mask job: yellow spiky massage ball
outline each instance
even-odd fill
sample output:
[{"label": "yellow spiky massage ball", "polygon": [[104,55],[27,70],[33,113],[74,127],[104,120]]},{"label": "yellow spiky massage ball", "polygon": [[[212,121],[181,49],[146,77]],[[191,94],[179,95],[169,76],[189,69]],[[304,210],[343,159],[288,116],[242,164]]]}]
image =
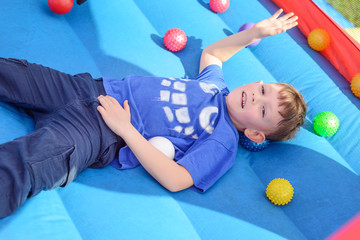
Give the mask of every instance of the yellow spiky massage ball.
[{"label": "yellow spiky massage ball", "polygon": [[290,202],[293,196],[294,192],[294,190],[292,186],[288,180],[282,178],[278,178],[273,180],[268,184],[266,191],[266,195],[273,204],[278,205],[284,205]]},{"label": "yellow spiky massage ball", "polygon": [[351,90],[356,97],[360,98],[360,72],[359,74],[355,75],[352,80],[351,83]]}]

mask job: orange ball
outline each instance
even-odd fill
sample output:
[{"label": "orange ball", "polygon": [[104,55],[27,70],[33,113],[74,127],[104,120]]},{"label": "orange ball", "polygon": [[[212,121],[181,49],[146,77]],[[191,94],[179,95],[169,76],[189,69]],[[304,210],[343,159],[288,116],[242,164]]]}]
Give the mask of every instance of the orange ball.
[{"label": "orange ball", "polygon": [[323,29],[318,28],[320,29],[316,29],[311,32],[308,37],[308,43],[310,47],[314,50],[319,51],[321,51],[325,49],[329,46],[330,42],[330,35]]},{"label": "orange ball", "polygon": [[360,73],[353,77],[353,78],[351,82],[351,90],[356,97],[360,98]]}]

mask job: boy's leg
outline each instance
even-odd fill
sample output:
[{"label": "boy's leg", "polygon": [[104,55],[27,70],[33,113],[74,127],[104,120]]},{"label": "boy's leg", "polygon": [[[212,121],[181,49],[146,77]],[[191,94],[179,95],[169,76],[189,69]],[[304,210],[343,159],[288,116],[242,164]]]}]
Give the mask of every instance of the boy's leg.
[{"label": "boy's leg", "polygon": [[18,138],[10,142],[0,145],[0,176],[1,180],[0,191],[0,218],[8,216],[20,207],[28,197],[34,196],[44,189],[50,190],[59,186],[64,186],[71,179],[69,166],[72,158],[76,158],[77,152],[76,145],[65,139],[51,126],[41,128],[23,137]]},{"label": "boy's leg", "polygon": [[77,174],[88,167],[101,167],[109,163],[114,157],[118,148],[118,142],[116,137],[100,118],[100,116],[93,114],[96,109],[97,103],[82,104],[84,102],[77,102],[60,110],[51,116],[52,121],[31,133],[7,143],[0,145],[0,177],[1,181],[0,190],[0,218],[4,217],[10,214],[23,204],[27,197],[31,197],[37,194],[42,190],[49,190],[60,186],[64,186],[73,181]]},{"label": "boy's leg", "polygon": [[0,58],[0,101],[15,104],[15,105],[29,110],[40,114],[46,114],[56,110],[60,107],[65,105],[77,99],[84,98],[88,99],[91,97],[96,100],[97,94],[93,79],[91,78],[90,74],[78,75],[73,76],[41,65],[30,63],[25,60]]},{"label": "boy's leg", "polygon": [[9,143],[0,145],[0,183],[1,181],[0,190],[0,218],[6,217],[16,210],[25,200],[31,190],[30,176],[24,165],[20,156],[14,156],[15,154],[20,155],[20,152],[15,152],[17,151],[16,147],[13,154],[7,152]]},{"label": "boy's leg", "polygon": [[[61,185],[66,179],[66,162],[61,160],[72,152],[71,146],[59,144],[55,139],[51,130],[45,128],[41,128],[28,135],[0,145],[0,177],[1,181],[0,190],[0,218],[8,216],[20,207],[28,197],[35,195],[41,191],[41,184],[44,188],[49,187],[44,183],[45,179],[38,176],[42,172],[49,175],[49,171],[54,175],[50,177]],[[51,141],[55,146],[48,145]]]}]

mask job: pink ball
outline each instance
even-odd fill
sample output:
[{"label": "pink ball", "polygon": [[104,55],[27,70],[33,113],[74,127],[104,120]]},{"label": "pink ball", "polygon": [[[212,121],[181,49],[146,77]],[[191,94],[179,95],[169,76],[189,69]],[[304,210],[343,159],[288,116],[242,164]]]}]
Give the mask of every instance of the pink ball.
[{"label": "pink ball", "polygon": [[230,2],[230,0],[210,0],[210,6],[211,10],[215,12],[216,13],[220,13],[224,12],[228,9]]},{"label": "pink ball", "polygon": [[176,52],[182,50],[185,46],[187,42],[187,37],[185,33],[181,29],[175,28],[171,28],[173,29],[168,30],[165,35],[164,38],[164,43],[167,49],[173,52]]}]

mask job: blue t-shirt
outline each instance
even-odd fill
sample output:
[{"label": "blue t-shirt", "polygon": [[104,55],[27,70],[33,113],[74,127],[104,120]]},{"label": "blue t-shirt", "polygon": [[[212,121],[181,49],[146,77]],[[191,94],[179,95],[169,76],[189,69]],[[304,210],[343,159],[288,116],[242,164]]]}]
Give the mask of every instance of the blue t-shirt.
[{"label": "blue t-shirt", "polygon": [[[226,97],[229,92],[224,82],[222,70],[218,65],[210,65],[203,70],[196,79],[167,78],[148,76],[127,76],[123,80],[104,78],[104,86],[107,94],[114,97],[122,104],[127,99],[131,110],[131,124],[147,139],[157,136],[165,137],[171,141],[175,149],[175,161],[187,169],[193,178],[195,190],[203,192],[215,183],[234,163],[238,144],[238,133],[231,121],[226,108]],[[129,147],[125,146],[120,149],[118,157],[110,165],[120,169],[132,168],[138,166],[139,162]]]}]

